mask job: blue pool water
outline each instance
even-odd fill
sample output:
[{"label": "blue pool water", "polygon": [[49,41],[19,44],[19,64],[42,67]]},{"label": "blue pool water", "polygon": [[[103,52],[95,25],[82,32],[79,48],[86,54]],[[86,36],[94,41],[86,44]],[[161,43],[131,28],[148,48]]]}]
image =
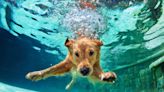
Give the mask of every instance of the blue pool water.
[{"label": "blue pool water", "polygon": [[[81,10],[79,4],[79,0],[0,0],[0,92],[67,92],[64,87],[71,81],[71,77],[68,73],[66,76],[57,76],[36,82],[32,82],[26,79],[25,76],[28,72],[44,69],[58,63],[66,57],[67,49],[64,45],[65,40],[68,38],[76,38],[76,32],[83,28],[87,28],[82,34],[95,38],[100,39],[104,44],[101,49],[101,66],[104,71],[115,71],[118,77],[115,84],[100,84],[92,85],[85,79],[78,79],[78,80],[70,91],[71,92],[142,92],[164,92],[164,68],[163,70],[164,55],[164,4],[163,0],[97,0],[95,9],[86,8]],[[158,65],[162,65],[161,72],[154,73],[150,68]]]}]

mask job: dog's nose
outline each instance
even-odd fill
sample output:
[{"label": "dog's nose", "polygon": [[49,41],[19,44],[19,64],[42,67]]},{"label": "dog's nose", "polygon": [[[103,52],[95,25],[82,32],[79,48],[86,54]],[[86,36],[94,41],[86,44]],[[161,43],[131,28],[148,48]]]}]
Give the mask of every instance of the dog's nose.
[{"label": "dog's nose", "polygon": [[80,69],[80,73],[84,76],[88,75],[90,70],[89,68],[85,67],[84,67]]}]

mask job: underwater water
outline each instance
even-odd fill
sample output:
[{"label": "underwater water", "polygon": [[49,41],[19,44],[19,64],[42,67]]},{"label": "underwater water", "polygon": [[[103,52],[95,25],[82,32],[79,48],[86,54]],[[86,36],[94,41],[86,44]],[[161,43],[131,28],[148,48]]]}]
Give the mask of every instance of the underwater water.
[{"label": "underwater water", "polygon": [[67,54],[67,49],[64,45],[65,40],[68,38],[76,38],[76,33],[81,32],[88,37],[100,39],[104,44],[101,49],[101,66],[104,71],[114,71],[117,75],[118,78],[114,84],[110,84],[106,83],[93,85],[85,79],[78,79],[70,91],[71,92],[164,92],[164,0],[97,0],[93,3],[96,5],[96,9],[87,8],[85,9],[80,9],[79,2],[78,0],[0,0],[0,92],[66,92],[65,87],[71,80],[71,75],[68,74],[64,76],[54,76],[37,82],[33,82],[25,78],[25,76],[28,72],[45,69],[46,68],[56,64],[63,60]]}]

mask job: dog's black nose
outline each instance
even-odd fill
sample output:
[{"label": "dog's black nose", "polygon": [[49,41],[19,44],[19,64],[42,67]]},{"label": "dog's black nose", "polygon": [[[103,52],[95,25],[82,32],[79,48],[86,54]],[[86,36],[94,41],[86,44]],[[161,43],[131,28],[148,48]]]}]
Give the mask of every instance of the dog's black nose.
[{"label": "dog's black nose", "polygon": [[84,76],[88,75],[90,70],[88,69],[90,68],[84,67],[80,69],[80,73]]}]

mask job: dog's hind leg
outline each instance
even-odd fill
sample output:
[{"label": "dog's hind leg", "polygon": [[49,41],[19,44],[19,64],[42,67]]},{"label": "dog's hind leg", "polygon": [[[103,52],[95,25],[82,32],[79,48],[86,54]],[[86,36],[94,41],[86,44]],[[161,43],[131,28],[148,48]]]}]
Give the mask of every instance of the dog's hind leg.
[{"label": "dog's hind leg", "polygon": [[77,79],[72,78],[71,82],[68,84],[67,83],[66,90],[72,89],[71,88],[74,84],[76,80]]},{"label": "dog's hind leg", "polygon": [[77,72],[73,71],[72,74],[72,79],[70,83],[68,84],[67,85],[65,89],[67,90],[71,89],[71,88],[74,84],[76,82]]}]

